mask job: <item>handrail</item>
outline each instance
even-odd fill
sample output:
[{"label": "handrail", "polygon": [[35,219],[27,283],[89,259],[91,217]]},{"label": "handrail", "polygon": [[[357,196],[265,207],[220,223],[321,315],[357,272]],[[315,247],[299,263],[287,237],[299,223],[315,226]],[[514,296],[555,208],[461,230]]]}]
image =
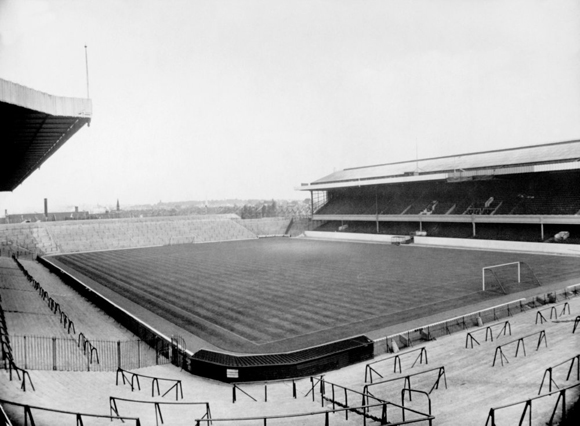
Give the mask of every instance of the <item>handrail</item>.
[{"label": "handrail", "polygon": [[110,396],[109,402],[110,413],[112,417],[113,412],[119,417],[119,413],[117,405],[117,401],[122,401],[131,403],[142,404],[153,404],[155,412],[156,421],[156,425],[159,425],[159,419],[163,425],[163,418],[160,406],[163,405],[179,405],[183,406],[204,405],[206,410],[203,419],[209,419],[211,424],[211,413],[210,406],[209,402],[177,402],[155,401],[149,401],[129,399]]},{"label": "handrail", "polygon": [[567,391],[573,388],[580,387],[580,383],[578,383],[568,387],[542,395],[533,397],[526,400],[520,401],[494,408],[490,408],[485,426],[488,426],[491,419],[491,426],[496,426],[495,419],[495,412],[498,410],[507,408],[521,404],[525,404],[525,406],[521,416],[519,424],[522,425],[527,413],[528,415],[528,425],[532,426],[532,401],[542,398],[558,394],[558,398],[554,406],[548,425],[553,425],[553,421],[557,411],[559,402],[562,401],[562,420],[566,419],[566,391]]},{"label": "handrail", "polygon": [[[304,413],[298,413],[282,415],[265,416],[257,417],[220,418],[206,419],[195,419],[195,426],[201,426],[201,422],[208,424],[212,422],[237,422],[262,420],[264,425],[267,425],[268,420],[296,418],[317,415],[325,415],[325,425],[330,425],[330,419],[329,414],[339,412],[346,412],[356,410],[368,411],[369,408],[382,407],[385,414],[385,421],[380,424],[386,424],[386,407],[388,404],[395,405],[395,404],[385,402],[381,404],[364,405],[355,407],[330,410],[315,411]],[[434,416],[429,416],[422,419],[415,419],[404,422],[388,423],[393,426],[400,425],[409,424],[428,421],[430,425],[435,418]],[[363,417],[363,425],[366,425],[366,417]]]},{"label": "handrail", "polygon": [[[21,382],[21,390],[26,391],[26,378],[28,378],[28,381],[32,387],[32,390],[35,391],[35,388],[28,371],[17,366],[13,360],[11,353],[9,353],[9,356],[5,358],[4,362],[8,361],[9,379],[12,382],[12,370],[15,370],[18,380],[22,380]],[[20,373],[18,372],[22,372],[22,379],[20,377]]]},{"label": "handrail", "polygon": [[[157,395],[160,395],[159,381],[163,381],[176,382],[160,397],[165,397],[169,392],[175,388],[175,392],[176,402],[179,398],[179,394],[183,400],[183,394],[182,381],[179,379],[172,379],[150,376],[136,373],[125,370],[119,367],[116,373],[116,385],[119,386],[119,374],[120,372],[123,381],[123,385],[129,383],[131,387],[131,391],[133,391],[135,387],[134,384],[134,380],[137,379],[137,385],[139,390],[141,390],[139,379],[139,377],[145,378],[152,379],[152,389],[151,396],[154,397],[155,395],[155,387],[157,390]],[[131,375],[131,379],[127,378],[125,373]]]},{"label": "handrail", "polygon": [[[424,391],[411,389],[402,389],[401,392],[401,404],[404,408],[405,406],[405,397],[404,399],[405,392],[409,392],[409,401],[412,401],[411,394],[412,396],[412,392],[414,392],[425,395],[428,401],[428,415],[432,415],[432,408],[431,401],[429,393],[428,393]],[[404,411],[403,409],[402,414],[403,422],[405,419],[405,409]]]},{"label": "handrail", "polygon": [[572,357],[553,366],[549,367],[545,370],[538,393],[540,396],[545,379],[547,374],[549,378],[548,387],[548,391],[552,393],[552,383],[558,388],[559,388],[555,382],[552,377],[552,373],[553,369],[569,362],[571,362],[568,371],[567,376],[565,380],[568,381],[571,375],[574,364],[576,361],[577,369],[576,380],[580,380],[580,354],[579,354]]},{"label": "handrail", "polygon": [[368,378],[370,375],[370,383],[374,382],[372,374],[373,372],[382,378],[384,377],[373,368],[370,366],[372,365],[394,359],[394,363],[393,372],[396,373],[397,371],[397,363],[399,368],[399,373],[403,373],[402,372],[400,357],[417,351],[421,351],[417,357],[411,367],[412,369],[418,361],[422,364],[423,362],[423,355],[425,355],[425,364],[428,364],[427,350],[425,346],[418,348],[403,352],[387,358],[371,362],[366,364],[365,369],[365,383],[369,382]]},{"label": "handrail", "polygon": [[76,415],[77,425],[83,425],[82,418],[84,417],[103,418],[107,418],[111,420],[117,419],[123,421],[135,421],[135,426],[140,426],[140,419],[135,417],[116,416],[82,413],[53,409],[45,407],[34,406],[1,399],[0,400],[0,404],[7,404],[20,407],[23,407],[24,411],[24,416],[23,414],[25,424],[29,424],[33,425],[35,424],[31,409],[63,414]]},{"label": "handrail", "polygon": [[[499,325],[502,325],[502,323],[497,323],[495,324],[489,325],[485,327],[481,327],[477,329],[471,331],[467,333],[466,338],[465,348],[468,349],[468,343],[470,343],[473,349],[473,342],[477,343],[477,345],[481,345],[472,335],[477,332],[486,329],[485,341],[487,342],[489,335],[491,343],[493,340],[493,333],[492,328]],[[511,325],[508,319],[503,324],[502,328],[499,332],[497,336],[498,337],[503,333],[505,337],[508,330],[511,337]]]},{"label": "handrail", "polygon": [[507,364],[509,362],[503,352],[502,348],[509,345],[517,342],[517,346],[514,358],[518,356],[519,349],[521,344],[523,351],[525,357],[526,355],[525,344],[524,339],[538,334],[539,335],[538,342],[536,348],[536,352],[540,346],[543,340],[547,348],[547,339],[546,335],[545,330],[541,330],[541,331],[523,336],[519,338],[501,345],[497,346],[495,352],[492,367],[496,366],[495,365],[498,353],[500,354],[500,359],[502,367],[504,364],[504,358]]}]

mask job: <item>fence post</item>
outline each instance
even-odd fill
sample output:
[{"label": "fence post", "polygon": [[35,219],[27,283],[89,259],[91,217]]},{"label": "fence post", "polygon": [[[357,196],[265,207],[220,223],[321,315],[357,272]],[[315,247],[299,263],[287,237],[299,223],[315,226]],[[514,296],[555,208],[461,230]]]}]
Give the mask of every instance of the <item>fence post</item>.
[{"label": "fence post", "polygon": [[122,368],[121,365],[121,342],[119,341],[117,341],[117,349],[118,367],[119,369]]},{"label": "fence post", "polygon": [[23,336],[24,344],[24,368],[26,369],[28,368],[27,363],[27,347],[26,349],[27,341],[27,336]]},{"label": "fence post", "polygon": [[57,369],[57,364],[56,345],[56,339],[54,336],[52,339],[53,358],[53,370],[56,371]]}]

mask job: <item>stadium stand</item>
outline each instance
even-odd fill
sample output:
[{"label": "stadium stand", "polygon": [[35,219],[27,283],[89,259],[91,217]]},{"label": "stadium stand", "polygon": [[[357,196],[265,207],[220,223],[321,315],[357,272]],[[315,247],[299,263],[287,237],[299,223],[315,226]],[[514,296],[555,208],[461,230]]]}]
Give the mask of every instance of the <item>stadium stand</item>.
[{"label": "stadium stand", "polygon": [[[533,411],[533,419],[559,421],[566,404],[554,399],[566,391],[566,402],[576,399],[579,376],[566,375],[561,366],[572,367],[578,355],[578,321],[580,306],[577,290],[551,293],[540,298],[535,295],[470,315],[433,318],[433,322],[373,340],[363,337],[346,342],[336,342],[329,369],[350,364],[349,344],[360,353],[356,360],[394,356],[390,351],[413,351],[417,345],[428,347],[430,364],[407,365],[392,373],[380,370],[386,381],[376,386],[372,395],[364,392],[366,364],[359,362],[321,376],[292,381],[292,388],[301,390],[290,394],[288,381],[233,386],[241,398],[230,399],[232,386],[185,373],[180,368],[188,366],[177,345],[157,345],[158,340],[140,339],[110,316],[91,303],[90,288],[81,295],[30,258],[43,254],[256,238],[252,228],[268,233],[282,229],[283,223],[252,223],[249,229],[236,217],[139,218],[11,224],[0,226],[0,251],[19,260],[0,256],[0,324],[3,370],[0,374],[0,423],[61,425],[75,420],[80,425],[94,413],[109,425],[113,414],[125,415],[126,423],[209,424],[209,403],[212,411],[212,422],[242,424],[253,421],[311,424],[364,424],[368,421],[431,424],[434,415],[437,424],[514,423]],[[533,240],[546,240],[562,230],[570,231],[569,242],[576,242],[580,209],[577,191],[579,177],[577,159],[578,141],[346,170],[299,188],[311,192],[313,219],[361,232],[384,232],[391,229],[405,235],[422,228],[432,235]],[[16,135],[17,153],[8,152],[10,167],[0,172],[0,190],[12,190],[85,124],[90,123],[91,101],[57,98],[0,80],[0,100],[3,116],[9,117],[8,135]],[[204,410],[195,413],[145,389],[135,385],[137,378],[180,382],[187,401],[204,401]],[[496,335],[496,342],[484,341],[468,349],[464,343],[470,328],[490,325],[509,316],[511,337]],[[510,341],[518,342],[537,333],[544,337],[541,350],[529,347],[526,356],[506,354],[505,365],[492,367],[493,353]],[[243,358],[200,351],[200,358],[221,363],[227,376],[231,367],[265,368],[255,364],[261,356]],[[266,359],[274,375],[296,353]],[[327,360],[312,359],[300,366],[302,375],[319,371]],[[556,395],[541,390],[546,370],[551,371],[550,383],[560,386]],[[132,381],[130,386],[118,386],[119,368]],[[556,302],[558,315],[553,319],[546,314]],[[127,404],[112,411],[111,400]],[[435,365],[438,375],[435,384],[431,374]],[[435,386],[444,376],[446,388]],[[565,298],[569,311],[560,309]],[[268,388],[263,401],[257,395]],[[533,399],[539,387],[541,399]],[[415,357],[400,357],[407,363]],[[541,324],[533,321],[543,314]],[[56,136],[44,133],[48,127]],[[316,356],[321,349],[311,348]]]},{"label": "stadium stand", "polygon": [[[0,224],[0,248],[6,256],[18,252],[40,254],[51,254],[69,252],[90,251],[174,244],[237,240],[256,238],[256,234],[242,225],[243,221],[230,219],[231,215],[221,216],[194,216],[174,217],[86,220],[55,222],[42,222],[22,224]],[[289,224],[287,219],[276,219],[267,225],[272,229],[278,230]]]},{"label": "stadium stand", "polygon": [[[471,238],[554,242],[553,235],[563,230],[570,233],[567,243],[580,244],[580,196],[575,189],[580,185],[580,175],[577,153],[580,148],[580,140],[517,148],[346,169],[339,171],[310,183],[303,184],[296,189],[311,192],[312,219],[322,226],[318,230],[335,231],[346,223],[353,232],[372,233],[391,233],[402,223],[408,224],[401,232],[425,231],[428,235],[455,238]],[[354,221],[369,224],[353,226]],[[457,232],[465,224],[466,232]]]}]

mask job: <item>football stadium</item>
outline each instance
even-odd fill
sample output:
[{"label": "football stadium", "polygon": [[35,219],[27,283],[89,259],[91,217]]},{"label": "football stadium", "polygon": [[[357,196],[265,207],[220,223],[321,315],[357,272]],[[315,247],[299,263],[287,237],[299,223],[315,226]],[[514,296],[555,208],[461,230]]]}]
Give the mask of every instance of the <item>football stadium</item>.
[{"label": "football stadium", "polygon": [[[123,424],[150,425],[355,424],[533,424],[573,424],[580,385],[580,161],[580,140],[344,169],[296,188],[310,197],[311,214],[307,221],[286,217],[245,220],[234,214],[59,220],[0,224],[0,335],[2,344],[1,421],[6,425]],[[0,190],[11,191],[92,120],[91,100],[54,96],[0,79],[0,108],[7,119],[2,136],[14,148],[2,164]]]}]

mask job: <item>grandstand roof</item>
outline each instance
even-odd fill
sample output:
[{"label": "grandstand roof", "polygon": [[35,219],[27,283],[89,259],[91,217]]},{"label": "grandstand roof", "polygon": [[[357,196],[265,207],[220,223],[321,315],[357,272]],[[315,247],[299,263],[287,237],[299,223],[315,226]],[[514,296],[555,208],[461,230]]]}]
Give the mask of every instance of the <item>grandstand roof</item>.
[{"label": "grandstand roof", "polygon": [[90,99],[86,99],[54,96],[19,85],[15,83],[0,79],[0,117],[2,117],[2,126],[0,126],[0,138],[3,142],[2,153],[0,157],[0,191],[12,191],[26,179],[32,172],[38,168],[71,137],[82,127],[86,124],[90,124],[92,113],[92,103]]},{"label": "grandstand roof", "polygon": [[326,176],[311,183],[303,183],[297,190],[323,190],[343,187],[443,179],[459,181],[504,174],[524,173],[557,170],[580,169],[580,140],[570,141],[523,147],[415,160],[345,169]]}]

